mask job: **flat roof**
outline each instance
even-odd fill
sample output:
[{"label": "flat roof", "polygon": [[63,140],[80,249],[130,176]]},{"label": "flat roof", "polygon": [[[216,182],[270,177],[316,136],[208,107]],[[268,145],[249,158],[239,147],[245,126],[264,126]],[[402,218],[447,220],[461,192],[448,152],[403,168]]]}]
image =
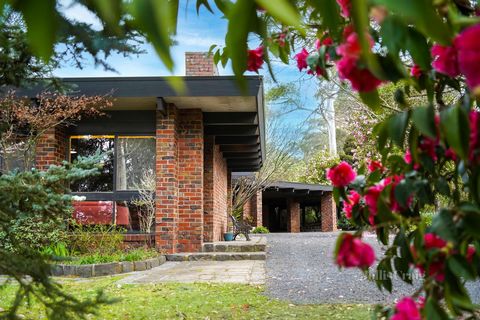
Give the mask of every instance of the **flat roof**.
[{"label": "flat roof", "polygon": [[[265,122],[263,80],[262,76],[245,76],[246,86],[245,93],[240,89],[234,76],[179,76],[177,77],[85,77],[63,78],[59,79],[69,87],[68,94],[99,95],[110,95],[115,99],[113,110],[154,110],[160,108],[161,101],[174,104],[181,109],[201,109],[204,113],[204,127],[205,135],[215,136],[215,142],[223,153],[230,170],[234,172],[240,171],[247,172],[258,171],[261,167],[265,160]],[[40,85],[32,88],[16,90],[18,95],[32,97],[50,88]],[[186,89],[184,93],[178,93],[169,85],[168,78],[178,78],[183,80]]]}]

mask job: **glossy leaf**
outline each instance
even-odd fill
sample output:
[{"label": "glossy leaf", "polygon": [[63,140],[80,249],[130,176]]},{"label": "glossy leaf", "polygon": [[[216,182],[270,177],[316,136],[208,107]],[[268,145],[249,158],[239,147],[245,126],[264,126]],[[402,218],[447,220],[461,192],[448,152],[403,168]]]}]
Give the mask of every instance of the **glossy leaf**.
[{"label": "glossy leaf", "polygon": [[324,25],[329,32],[331,34],[335,36],[341,36],[341,28],[339,27],[341,24],[341,19],[339,7],[335,0],[320,0],[318,1],[312,1],[312,5],[316,6],[321,15],[322,20]]},{"label": "glossy leaf", "polygon": [[436,128],[434,119],[435,113],[433,107],[429,106],[430,107],[417,107],[413,110],[412,115],[413,124],[418,130],[421,133],[432,138],[436,138],[437,136]]},{"label": "glossy leaf", "polygon": [[388,129],[389,135],[392,141],[400,147],[403,148],[404,140],[405,140],[407,124],[408,124],[409,112],[405,111],[394,115],[388,121]]},{"label": "glossy leaf", "polygon": [[56,4],[55,0],[24,0],[15,2],[14,7],[23,13],[24,18],[27,28],[27,35],[28,41],[33,52],[47,62],[53,54],[54,46],[58,24],[58,20],[57,13],[55,9]]},{"label": "glossy leaf", "polygon": [[383,5],[390,11],[404,17],[424,34],[430,37],[437,42],[445,45],[449,44],[452,38],[452,34],[450,30],[447,26],[437,14],[431,1],[427,0],[404,0],[400,1],[396,0],[374,0],[375,4]]},{"label": "glossy leaf", "polygon": [[279,21],[285,24],[285,25],[289,25],[298,28],[296,29],[301,29],[301,21],[300,16],[296,8],[287,0],[278,0],[274,1],[268,0],[256,0],[257,3],[271,15]]},{"label": "glossy leaf", "polygon": [[363,103],[364,103],[373,111],[377,111],[380,109],[381,105],[381,101],[377,90],[372,90],[374,91],[366,92],[359,92],[359,95]]},{"label": "glossy leaf", "polygon": [[465,111],[459,107],[451,107],[441,113],[441,125],[446,137],[448,143],[459,156],[463,159],[467,159],[468,149],[468,144],[470,131],[468,118]]}]

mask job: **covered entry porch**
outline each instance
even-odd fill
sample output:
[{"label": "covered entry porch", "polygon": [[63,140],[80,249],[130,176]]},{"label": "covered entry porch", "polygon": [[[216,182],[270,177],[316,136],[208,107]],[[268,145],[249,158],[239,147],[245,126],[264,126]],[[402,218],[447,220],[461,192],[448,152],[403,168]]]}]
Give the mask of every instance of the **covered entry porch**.
[{"label": "covered entry porch", "polygon": [[275,182],[263,191],[262,198],[262,217],[263,225],[268,228],[271,232],[290,232],[294,233],[298,232],[319,231],[327,232],[336,230],[336,209],[331,186],[286,182]]}]

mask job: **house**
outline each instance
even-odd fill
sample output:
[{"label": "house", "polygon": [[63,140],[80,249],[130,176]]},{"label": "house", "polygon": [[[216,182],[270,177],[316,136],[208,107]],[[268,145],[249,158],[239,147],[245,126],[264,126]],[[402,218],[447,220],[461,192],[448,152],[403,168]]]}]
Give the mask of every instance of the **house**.
[{"label": "house", "polygon": [[[185,94],[179,94],[172,89],[165,77],[64,78],[64,82],[74,87],[75,93],[87,95],[100,95],[111,94],[114,99],[113,106],[105,111],[107,116],[82,120],[70,127],[53,129],[43,135],[36,148],[36,167],[42,169],[65,160],[73,160],[77,157],[93,154],[98,149],[104,151],[103,168],[100,174],[71,185],[72,192],[86,200],[74,204],[76,218],[80,223],[95,224],[114,224],[125,227],[128,231],[124,241],[131,242],[154,241],[157,248],[169,253],[200,251],[203,242],[219,241],[226,230],[230,201],[232,172],[254,172],[260,169],[265,160],[265,133],[263,81],[261,76],[245,76],[247,92],[240,91],[234,77],[228,76],[219,76],[215,64],[205,53],[192,52],[186,54],[186,76],[182,78],[186,87]],[[152,228],[145,227],[144,211],[135,203],[144,188],[154,193],[154,219]],[[33,97],[42,89],[38,88],[21,93]],[[257,211],[261,211],[261,202],[256,202]]]}]

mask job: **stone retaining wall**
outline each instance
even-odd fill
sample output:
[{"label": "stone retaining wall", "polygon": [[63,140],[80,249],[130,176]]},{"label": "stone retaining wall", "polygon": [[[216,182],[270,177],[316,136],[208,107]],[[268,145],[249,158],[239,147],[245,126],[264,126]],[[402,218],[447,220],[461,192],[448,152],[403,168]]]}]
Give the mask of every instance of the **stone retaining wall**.
[{"label": "stone retaining wall", "polygon": [[58,264],[52,265],[52,276],[73,276],[85,278],[118,274],[136,271],[144,271],[158,266],[164,263],[167,259],[163,255],[156,258],[153,258],[140,261],[130,262],[126,261],[122,262],[118,262],[95,264],[80,265]]}]

